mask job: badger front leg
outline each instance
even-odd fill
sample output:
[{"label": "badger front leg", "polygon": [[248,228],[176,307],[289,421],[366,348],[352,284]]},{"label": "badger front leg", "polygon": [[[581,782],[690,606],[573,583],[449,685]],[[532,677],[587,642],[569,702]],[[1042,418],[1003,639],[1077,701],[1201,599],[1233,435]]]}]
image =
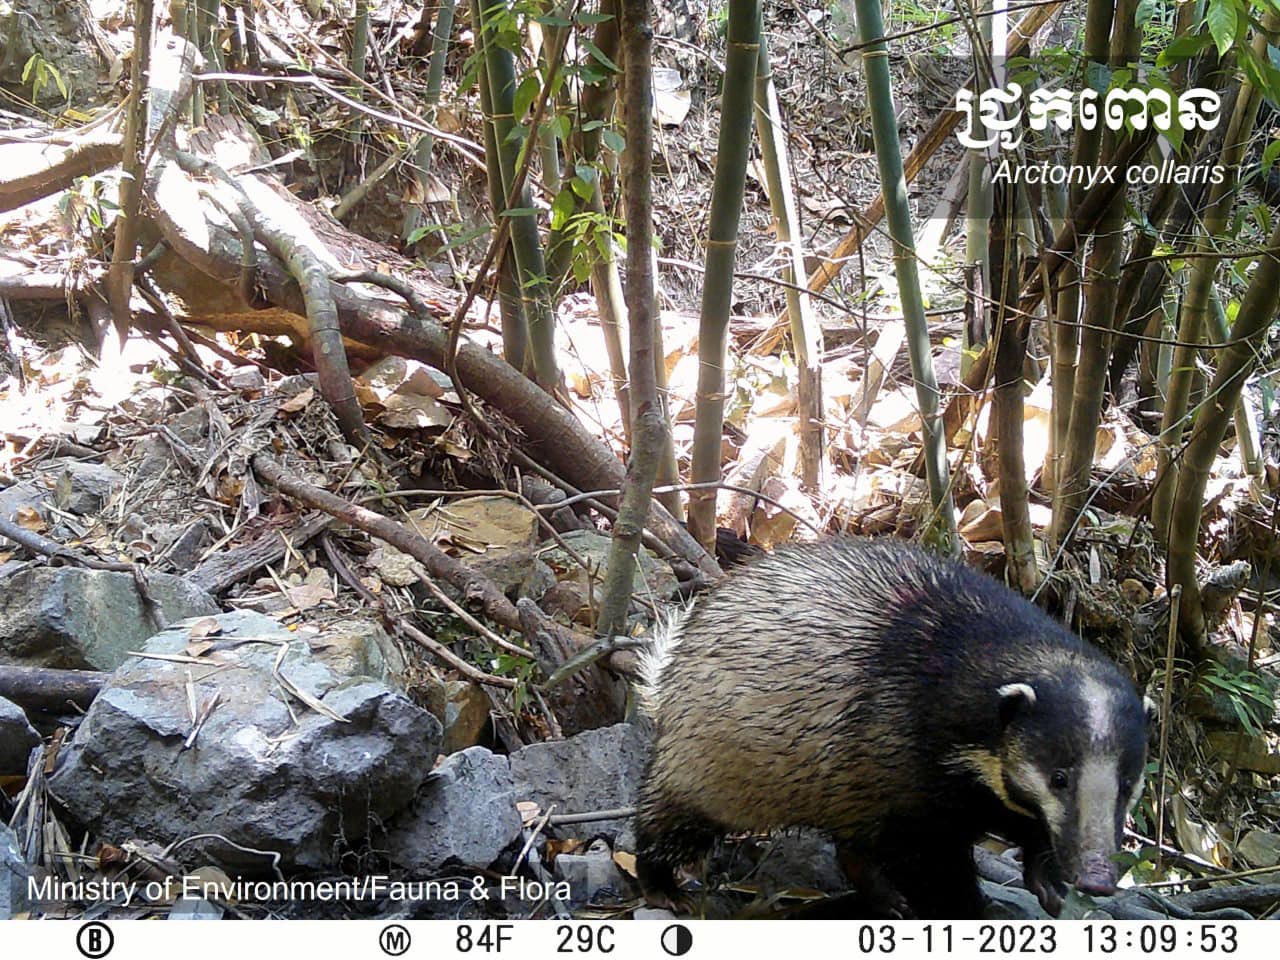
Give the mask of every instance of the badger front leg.
[{"label": "badger front leg", "polygon": [[856,844],[837,840],[837,859],[848,881],[856,889],[858,909],[877,918],[900,919],[913,919],[914,915],[907,899],[891,880],[869,851]]},{"label": "badger front leg", "polygon": [[1049,839],[1041,828],[1028,833],[1021,839],[1023,862],[1023,879],[1028,890],[1035,894],[1045,912],[1055,918],[1060,914],[1068,889]]}]

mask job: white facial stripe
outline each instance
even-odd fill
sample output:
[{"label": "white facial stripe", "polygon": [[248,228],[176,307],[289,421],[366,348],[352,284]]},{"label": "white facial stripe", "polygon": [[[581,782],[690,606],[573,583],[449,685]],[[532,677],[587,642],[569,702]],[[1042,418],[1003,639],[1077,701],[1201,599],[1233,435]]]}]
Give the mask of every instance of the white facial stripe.
[{"label": "white facial stripe", "polygon": [[1085,704],[1087,715],[1086,726],[1090,739],[1095,742],[1110,739],[1112,732],[1112,717],[1113,707],[1111,691],[1094,677],[1087,675],[1081,681],[1080,694]]},{"label": "white facial stripe", "polygon": [[1022,764],[1013,768],[1013,781],[1023,790],[1033,797],[1044,818],[1052,830],[1054,825],[1061,824],[1064,814],[1062,803],[1051,789],[1045,772],[1027,764]]},{"label": "white facial stripe", "polygon": [[1001,762],[995,754],[983,749],[973,749],[958,751],[952,759],[952,763],[970,770],[999,798],[1004,805],[1015,812],[1031,818],[1035,818],[1035,812],[1024,807],[1010,797],[1005,787]]},{"label": "white facial stripe", "polygon": [[1084,850],[1110,850],[1114,844],[1115,816],[1115,802],[1119,796],[1119,780],[1115,759],[1102,755],[1094,755],[1086,758],[1080,767],[1076,789],[1076,796],[1078,812],[1078,833],[1080,848]]}]

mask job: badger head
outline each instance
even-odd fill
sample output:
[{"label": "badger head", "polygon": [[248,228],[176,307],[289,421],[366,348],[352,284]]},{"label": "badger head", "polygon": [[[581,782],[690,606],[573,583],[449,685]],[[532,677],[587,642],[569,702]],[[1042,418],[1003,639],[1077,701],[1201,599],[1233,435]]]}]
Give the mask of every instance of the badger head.
[{"label": "badger head", "polygon": [[1008,809],[1038,822],[1024,843],[1024,877],[1048,913],[1057,916],[1069,885],[1092,896],[1114,894],[1119,874],[1113,858],[1121,843],[1126,815],[1141,794],[1150,709],[1116,670],[1109,668],[1101,671],[1081,670],[1006,684],[996,690],[1000,731],[995,764],[989,767],[990,785]]}]

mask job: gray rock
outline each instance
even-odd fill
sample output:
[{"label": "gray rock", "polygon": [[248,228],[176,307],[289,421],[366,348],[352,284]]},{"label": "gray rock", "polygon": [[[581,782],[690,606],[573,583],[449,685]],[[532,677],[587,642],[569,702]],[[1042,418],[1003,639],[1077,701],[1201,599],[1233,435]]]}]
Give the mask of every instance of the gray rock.
[{"label": "gray rock", "polygon": [[625,896],[627,887],[622,875],[614,861],[609,846],[601,841],[596,841],[582,854],[560,854],[555,858],[554,877],[569,882],[571,894],[570,903],[576,906],[597,901],[601,898],[608,898],[615,901]]},{"label": "gray rock", "polygon": [[230,388],[246,392],[258,392],[265,388],[265,380],[260,370],[256,367],[241,367],[230,372],[227,377],[227,384]]},{"label": "gray rock", "polygon": [[172,921],[195,920],[221,920],[225,913],[224,908],[208,900],[194,898],[180,897],[174,904],[167,918]]},{"label": "gray rock", "polygon": [[989,920],[1044,920],[1049,918],[1032,892],[1020,887],[1007,887],[985,880],[980,880],[982,892],[989,900],[983,918]]},{"label": "gray rock", "polygon": [[1270,833],[1256,829],[1250,831],[1242,838],[1237,846],[1237,853],[1254,867],[1264,867],[1280,865],[1280,834]]},{"label": "gray rock", "polygon": [[515,795],[508,760],[481,747],[473,747],[449,757],[427,777],[410,806],[391,826],[386,840],[392,861],[420,875],[434,875],[447,865],[483,869],[495,861],[505,848],[520,838],[522,822],[515,805]]},{"label": "gray rock", "polygon": [[78,515],[87,516],[96,514],[106,506],[124,483],[124,477],[112,468],[98,463],[68,460],[58,475],[54,492],[55,503],[60,509]]},{"label": "gray rock", "polygon": [[676,915],[669,910],[663,909],[644,907],[640,907],[635,910],[633,914],[633,920],[656,921],[671,922],[677,919]]},{"label": "gray rock", "polygon": [[31,906],[27,891],[29,868],[21,855],[16,834],[4,823],[0,822],[0,921],[8,920],[19,914],[28,912]]},{"label": "gray rock", "polygon": [[[621,723],[609,727],[586,731],[566,740],[533,744],[511,755],[511,771],[518,801],[535,801],[544,812],[554,803],[556,814],[584,813],[633,805],[648,755],[649,737],[644,728],[636,724]],[[612,839],[629,826],[629,818],[600,821],[558,827],[558,831],[580,836],[602,835]]]},{"label": "gray rock", "polygon": [[[438,720],[383,684],[368,677],[345,677],[312,653],[309,643],[262,616],[244,613],[220,616],[224,629],[205,656],[210,667],[140,657],[126,661],[93,703],[49,783],[50,791],[73,820],[116,844],[134,838],[164,844],[196,834],[219,834],[242,847],[279,852],[283,869],[334,869],[346,843],[364,838],[373,823],[387,821],[411,800],[434,760],[440,736]],[[212,862],[230,872],[265,873],[270,858],[211,839],[183,846],[181,856]],[[274,671],[282,636],[288,646],[278,674],[345,719],[342,723],[286,695]],[[146,644],[148,654],[184,653],[191,638],[180,626],[161,633]],[[182,747],[192,728],[185,691],[190,676],[201,711],[218,698],[189,750]]]},{"label": "gray rock", "polygon": [[[668,602],[675,596],[679,585],[669,566],[661,561],[647,548],[641,547],[637,555],[639,569],[633,575],[633,592],[642,597]],[[601,581],[607,577],[607,561],[611,543],[610,537],[596,530],[573,530],[562,535],[563,541],[598,573]],[[539,557],[552,567],[558,579],[576,581],[584,574],[581,567],[559,544],[551,544],[539,552]]]},{"label": "gray rock", "polygon": [[23,481],[0,490],[0,517],[10,521],[16,521],[21,510],[27,507],[43,516],[47,518],[48,508],[46,500],[47,492],[35,483],[28,481]]},{"label": "gray rock", "polygon": [[6,39],[3,62],[0,66],[0,82],[32,91],[31,79],[23,77],[24,68],[34,55],[38,55],[57,71],[61,84],[50,79],[42,85],[36,97],[37,102],[52,109],[61,109],[68,101],[80,107],[93,101],[97,93],[100,58],[92,52],[94,47],[92,15],[86,6],[53,0],[24,0],[23,4],[0,4],[0,34]]},{"label": "gray rock", "polygon": [[470,681],[454,680],[441,682],[429,681],[425,690],[425,705],[443,724],[444,732],[441,748],[443,754],[449,755],[476,745],[488,725],[491,708],[491,702],[480,685]]},{"label": "gray rock", "polygon": [[401,652],[387,632],[375,621],[367,619],[352,619],[331,626],[311,642],[312,653],[341,676],[367,676],[379,680],[396,689],[402,689],[405,666]]},{"label": "gray rock", "polygon": [[[21,571],[8,579],[0,596],[0,661],[57,668],[113,670],[125,661],[128,650],[138,650],[148,638],[157,632],[141,601],[131,574],[66,567],[41,567]],[[181,577],[155,573],[148,578],[151,593],[170,625],[187,617],[215,614],[220,610],[216,600]]]},{"label": "gray rock", "polygon": [[26,775],[30,750],[41,743],[41,737],[29,722],[25,713],[19,706],[0,696],[0,776],[9,775]]},{"label": "gray rock", "polygon": [[766,895],[773,895],[783,890],[805,888],[829,894],[836,894],[846,889],[848,885],[838,861],[834,843],[824,835],[810,830],[791,830],[771,837],[764,853],[750,874],[749,880],[758,885]]},{"label": "gray rock", "polygon": [[526,597],[537,602],[556,582],[556,578],[550,567],[527,550],[517,550],[503,556],[464,560],[474,569],[491,579],[504,594],[514,601]]}]

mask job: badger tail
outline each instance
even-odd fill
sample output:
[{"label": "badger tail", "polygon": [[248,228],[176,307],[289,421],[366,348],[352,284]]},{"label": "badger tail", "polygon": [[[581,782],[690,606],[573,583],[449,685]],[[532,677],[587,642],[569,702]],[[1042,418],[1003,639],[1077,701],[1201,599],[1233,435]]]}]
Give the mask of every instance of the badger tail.
[{"label": "badger tail", "polygon": [[683,626],[692,609],[692,603],[673,608],[661,614],[654,626],[649,646],[641,652],[639,659],[639,677],[636,688],[640,711],[652,720],[658,715],[662,694],[662,676],[681,638]]}]

